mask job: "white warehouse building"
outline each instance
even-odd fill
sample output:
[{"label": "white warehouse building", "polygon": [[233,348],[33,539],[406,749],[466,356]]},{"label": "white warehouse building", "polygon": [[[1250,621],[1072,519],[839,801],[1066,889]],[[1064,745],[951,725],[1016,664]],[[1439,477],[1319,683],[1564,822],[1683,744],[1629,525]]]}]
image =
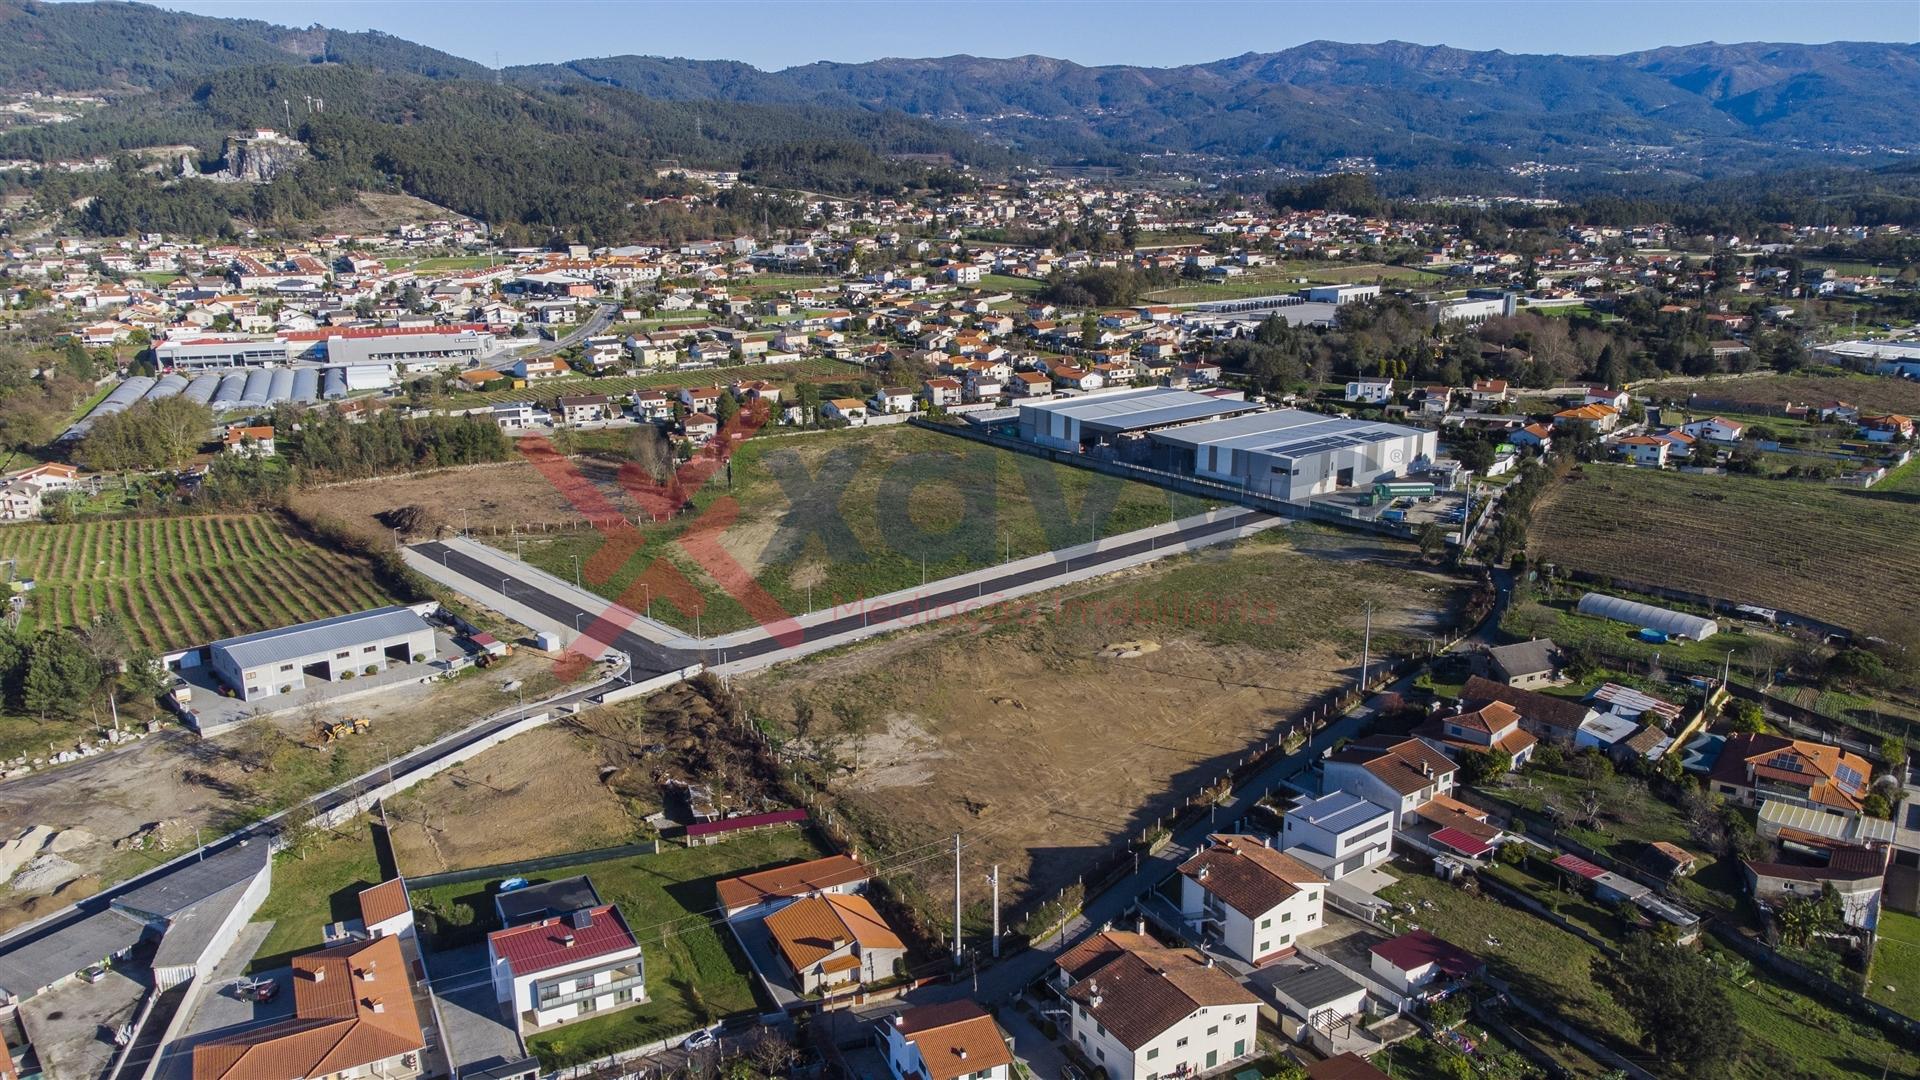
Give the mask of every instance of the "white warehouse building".
[{"label": "white warehouse building", "polygon": [[1156,445],[1156,464],[1202,478],[1241,486],[1252,492],[1294,502],[1403,477],[1418,463],[1433,461],[1437,451],[1437,433],[1404,426],[1284,409],[1152,431],[1148,436]]},{"label": "white warehouse building", "polygon": [[247,702],[304,690],[308,680],[333,681],[357,675],[369,668],[384,670],[392,663],[411,663],[415,657],[434,658],[436,651],[433,627],[414,608],[394,605],[217,641],[208,646],[209,662],[217,674]]}]

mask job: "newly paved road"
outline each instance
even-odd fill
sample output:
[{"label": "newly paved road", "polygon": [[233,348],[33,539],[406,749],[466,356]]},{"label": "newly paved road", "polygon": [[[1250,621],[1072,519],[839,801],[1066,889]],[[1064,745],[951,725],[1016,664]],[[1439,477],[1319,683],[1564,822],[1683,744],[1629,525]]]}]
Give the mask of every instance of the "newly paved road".
[{"label": "newly paved road", "polygon": [[411,550],[472,584],[468,591],[481,599],[490,594],[501,595],[609,647],[627,653],[632,659],[632,679],[640,680],[699,663],[727,663],[763,657],[895,620],[977,604],[1018,587],[1059,579],[1064,582],[1139,555],[1170,550],[1192,541],[1217,536],[1270,520],[1272,515],[1250,512],[1195,523],[1135,539],[1112,542],[1096,551],[1017,567],[955,585],[932,584],[909,599],[863,605],[859,612],[824,621],[778,627],[756,638],[724,646],[686,649],[662,645],[624,627],[616,616],[602,617],[606,609],[585,608],[549,588],[537,575],[508,573],[440,541],[417,544]]}]

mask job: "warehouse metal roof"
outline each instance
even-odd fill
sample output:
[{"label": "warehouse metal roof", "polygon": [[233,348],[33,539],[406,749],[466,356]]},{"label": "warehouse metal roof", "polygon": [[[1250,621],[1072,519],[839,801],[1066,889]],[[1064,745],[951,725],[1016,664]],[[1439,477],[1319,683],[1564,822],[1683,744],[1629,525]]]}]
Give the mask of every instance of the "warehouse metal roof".
[{"label": "warehouse metal roof", "polygon": [[431,625],[409,607],[395,605],[216,641],[209,647],[226,653],[237,666],[245,668],[297,659],[383,639],[431,631]]},{"label": "warehouse metal roof", "polygon": [[1099,431],[1134,431],[1248,412],[1260,407],[1246,401],[1163,387],[1144,388],[1063,398],[1019,406],[1024,410],[1030,409],[1065,415],[1078,420],[1084,429]]},{"label": "warehouse metal roof", "polygon": [[1205,446],[1291,457],[1423,434],[1405,426],[1321,414],[1294,409],[1281,409],[1154,432],[1150,437],[1160,442],[1196,448]]}]

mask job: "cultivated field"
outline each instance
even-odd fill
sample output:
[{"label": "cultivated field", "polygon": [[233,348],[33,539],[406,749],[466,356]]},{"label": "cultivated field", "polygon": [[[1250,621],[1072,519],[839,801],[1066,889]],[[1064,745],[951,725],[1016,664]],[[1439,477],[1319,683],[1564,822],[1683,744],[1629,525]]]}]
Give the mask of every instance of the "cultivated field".
[{"label": "cultivated field", "polygon": [[0,529],[0,558],[17,559],[16,576],[36,581],[24,621],[33,626],[84,626],[103,611],[123,616],[136,643],[156,651],[188,647],[228,636],[360,610],[390,602],[363,561],[326,549],[295,535],[270,516],[224,515],[100,521],[58,525],[22,524]]},{"label": "cultivated field", "polygon": [[[1050,898],[1292,717],[1314,696],[1353,680],[1360,662],[1363,604],[1372,601],[1375,657],[1397,644],[1417,647],[1464,595],[1457,581],[1422,569],[1408,547],[1298,525],[1244,542],[1048,594],[1046,606],[928,627],[786,665],[745,683],[750,710],[792,733],[804,711],[805,744],[829,763],[834,811],[876,858],[909,852],[961,831],[967,838],[969,921],[986,918],[987,890],[976,883],[992,864],[1001,865],[1008,909]],[[888,879],[941,926],[946,865],[937,859]],[[1122,660],[1099,655],[1121,641],[1136,643],[1142,654]]]},{"label": "cultivated field", "polygon": [[[709,632],[745,628],[755,620],[741,600],[748,577],[787,613],[875,596],[1018,557],[1052,550],[1196,513],[1203,503],[1153,488],[903,425],[750,439],[732,457],[730,474],[717,475],[694,496],[694,513],[611,536],[589,531],[516,543],[510,536],[487,539],[551,572],[572,578],[578,557],[583,585],[640,611],[651,596],[654,617],[681,626]],[[610,475],[612,461],[588,461]]]},{"label": "cultivated field", "polygon": [[1771,375],[1733,379],[1664,379],[1635,389],[1655,400],[1685,404],[1691,399],[1714,404],[1699,406],[1703,409],[1763,415],[1779,412],[1785,405],[1817,405],[1834,400],[1850,402],[1867,414],[1895,412],[1911,415],[1920,411],[1920,383],[1835,370],[1830,374]]},{"label": "cultivated field", "polygon": [[1920,552],[1912,544],[1915,510],[1911,495],[1879,488],[1867,491],[1733,476],[1715,477],[1592,465],[1576,470],[1544,497],[1531,529],[1532,556],[1561,566],[1787,610],[1872,634],[1909,615],[1889,598],[1920,595]]},{"label": "cultivated field", "polygon": [[1354,264],[1333,264],[1313,262],[1291,262],[1280,266],[1253,270],[1244,275],[1222,282],[1184,284],[1146,293],[1142,299],[1156,303],[1187,303],[1237,299],[1293,291],[1302,281],[1313,284],[1334,284],[1392,282],[1415,286],[1437,284],[1445,280],[1441,274],[1413,268],[1376,263]]}]

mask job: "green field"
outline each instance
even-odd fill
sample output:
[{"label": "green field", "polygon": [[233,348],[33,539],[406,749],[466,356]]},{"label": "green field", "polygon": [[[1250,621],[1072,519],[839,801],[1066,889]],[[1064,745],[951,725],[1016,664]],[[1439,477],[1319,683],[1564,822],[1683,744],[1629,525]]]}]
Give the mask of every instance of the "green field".
[{"label": "green field", "polygon": [[99,613],[111,611],[123,617],[136,644],[159,652],[202,644],[215,639],[366,609],[390,602],[363,561],[317,546],[264,515],[220,515],[98,521],[69,524],[19,524],[0,529],[0,558],[17,559],[16,576],[35,580],[24,622],[31,626],[85,626]]},{"label": "green field", "polygon": [[258,949],[249,969],[256,973],[286,966],[294,955],[322,947],[324,927],[329,923],[359,918],[358,892],[383,880],[367,819],[360,819],[308,841],[305,847],[275,856],[270,891],[252,920],[274,924]]},{"label": "green field", "polygon": [[[689,848],[667,847],[655,855],[573,866],[534,877],[535,882],[580,874],[589,876],[602,899],[617,906],[644,949],[648,1003],[577,1022],[528,1039],[528,1047],[550,1069],[593,1059],[618,1050],[690,1030],[725,1015],[755,1007],[755,997],[748,974],[725,925],[717,925],[715,880],[825,854],[808,833],[796,830],[776,830],[740,836],[715,845]],[[443,930],[426,941],[429,950],[472,941],[498,926],[490,899],[498,882],[472,882],[416,891],[413,895],[416,912],[434,912]]]},{"label": "green field", "polygon": [[550,401],[559,395],[592,393],[620,395],[643,389],[671,389],[730,385],[734,379],[758,379],[783,385],[837,376],[850,380],[858,378],[862,370],[856,365],[825,358],[812,358],[786,364],[744,364],[633,376],[567,377],[534,381],[522,388],[458,393],[441,400],[445,407],[464,408],[520,401]]},{"label": "green field", "polygon": [[[731,480],[719,475],[694,498],[694,513],[611,540],[595,532],[523,542],[524,559],[562,577],[573,578],[577,556],[587,588],[639,610],[651,594],[653,617],[681,627],[704,633],[742,629],[758,621],[741,602],[741,581],[724,584],[690,552],[716,520],[733,515],[717,538],[719,548],[789,615],[884,594],[955,574],[1197,513],[1202,503],[1157,489],[904,425],[747,440],[731,458]],[[833,504],[791,502],[786,489],[810,490],[810,478],[840,476],[846,481],[830,488]],[[661,558],[684,575],[700,595],[673,592]],[[495,540],[512,551],[513,541]]]},{"label": "green field", "polygon": [[483,268],[498,264],[499,260],[482,256],[433,257],[416,259],[403,257],[383,259],[383,264],[389,269],[409,268],[418,273],[432,273]]},{"label": "green field", "polygon": [[1873,966],[1866,990],[1868,997],[1912,1017],[1920,1016],[1920,918],[1883,907],[1879,920]]},{"label": "green field", "polygon": [[985,274],[978,287],[984,292],[1011,292],[1017,297],[1039,292],[1045,285],[1044,280],[1000,274]]},{"label": "green field", "polygon": [[[1593,977],[1593,963],[1602,956],[1594,946],[1540,918],[1493,900],[1471,895],[1437,879],[1409,874],[1381,895],[1397,901],[1432,903],[1420,908],[1416,921],[1424,928],[1487,959],[1490,974],[1511,981],[1515,993],[1583,1028],[1626,1056],[1662,1075],[1661,1064],[1636,1045],[1634,1022]],[[1712,1075],[1733,1080],[1872,1078],[1883,1075],[1913,1076],[1920,1067],[1920,1053],[1897,1045],[1879,1029],[1844,1015],[1759,973],[1728,989],[1747,1041],[1739,1060],[1720,1064]],[[1500,939],[1498,947],[1487,943],[1488,936]]]},{"label": "green field", "polygon": [[1881,632],[1911,613],[1887,598],[1920,595],[1920,549],[1912,545],[1915,507],[1895,489],[1854,490],[1808,483],[1588,465],[1577,470],[1547,493],[1532,522],[1530,553],[1535,560],[1637,582],[1786,610],[1870,633]]},{"label": "green field", "polygon": [[1435,284],[1445,279],[1442,274],[1418,269],[1377,263],[1345,264],[1293,261],[1279,266],[1254,269],[1239,277],[1216,283],[1186,283],[1147,293],[1142,299],[1156,303],[1189,303],[1238,299],[1293,291],[1299,287],[1301,278],[1311,284],[1336,284],[1384,282],[1411,285]]}]

